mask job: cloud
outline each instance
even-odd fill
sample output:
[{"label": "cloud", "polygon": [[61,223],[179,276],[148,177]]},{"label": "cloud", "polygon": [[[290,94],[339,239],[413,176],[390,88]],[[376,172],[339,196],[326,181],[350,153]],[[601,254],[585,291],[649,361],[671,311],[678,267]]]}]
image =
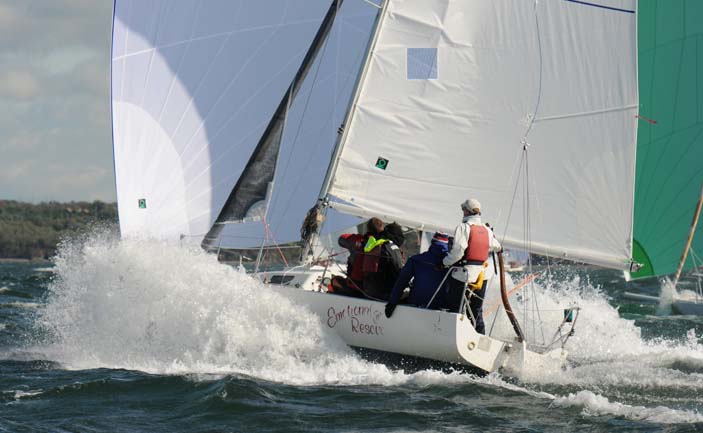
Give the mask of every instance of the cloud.
[{"label": "cloud", "polygon": [[57,75],[70,73],[77,69],[78,66],[85,63],[91,63],[97,58],[101,57],[100,52],[94,49],[81,44],[82,45],[70,45],[51,52],[46,57],[43,62],[46,72],[51,75]]},{"label": "cloud", "polygon": [[0,73],[0,98],[5,98],[17,100],[29,100],[37,97],[40,91],[40,84],[30,71],[9,70]]},{"label": "cloud", "polygon": [[20,21],[16,8],[16,6],[11,6],[7,4],[0,4],[0,37],[3,37],[8,34],[12,34],[17,31],[17,28]]},{"label": "cloud", "polygon": [[110,33],[112,1],[100,0],[79,1],[75,0],[24,0],[0,5],[0,50],[11,50],[15,48],[22,48],[47,53],[66,45],[71,45],[84,43],[94,46],[104,46],[101,35]]},{"label": "cloud", "polygon": [[5,155],[7,152],[18,151],[35,150],[42,140],[42,137],[34,131],[21,130],[0,144],[0,149]]},{"label": "cloud", "polygon": [[98,199],[109,201],[115,200],[110,124],[109,77],[112,0],[24,0],[0,4],[0,103],[3,108],[0,115],[0,197],[32,201]]},{"label": "cloud", "polygon": [[23,161],[18,161],[14,164],[7,167],[0,171],[0,183],[4,184],[7,182],[13,182],[27,178],[31,175],[32,164],[30,160],[21,160]]}]

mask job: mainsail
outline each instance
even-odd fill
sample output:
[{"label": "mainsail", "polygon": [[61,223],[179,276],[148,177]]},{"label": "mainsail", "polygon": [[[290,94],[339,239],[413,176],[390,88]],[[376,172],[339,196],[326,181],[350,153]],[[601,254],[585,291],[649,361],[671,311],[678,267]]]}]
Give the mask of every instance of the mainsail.
[{"label": "mainsail", "polygon": [[[640,0],[638,24],[640,97],[641,104],[637,151],[637,172],[635,194],[634,250],[633,258],[644,265],[638,272],[630,274],[633,278],[670,274],[676,270],[686,242],[703,183],[703,3],[699,1],[672,1]],[[703,228],[700,224],[693,236],[692,251],[703,251]],[[684,269],[690,268],[694,263],[689,256]]]},{"label": "mainsail", "polygon": [[484,219],[493,223],[505,245],[523,248],[533,252],[617,268],[630,266],[638,104],[637,69],[636,4],[635,0],[551,1],[416,1],[386,1],[370,56],[355,97],[337,157],[331,166],[329,191],[334,208],[357,216],[375,215],[423,229],[450,229],[461,219],[460,202],[474,196],[483,203]]},{"label": "mainsail", "polygon": [[330,4],[329,0],[214,1],[208,0],[168,1],[117,0],[114,11],[112,62],[112,103],[114,154],[120,226],[123,236],[146,236],[169,239],[184,237],[200,241],[219,214],[297,70]]}]

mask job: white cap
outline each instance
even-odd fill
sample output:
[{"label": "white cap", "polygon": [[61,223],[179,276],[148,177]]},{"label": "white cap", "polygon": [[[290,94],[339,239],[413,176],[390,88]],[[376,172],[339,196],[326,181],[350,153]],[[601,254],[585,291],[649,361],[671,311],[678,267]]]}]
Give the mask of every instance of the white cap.
[{"label": "white cap", "polygon": [[462,209],[467,209],[465,210],[476,212],[480,212],[481,206],[480,202],[476,199],[471,198],[465,201],[461,204]]}]

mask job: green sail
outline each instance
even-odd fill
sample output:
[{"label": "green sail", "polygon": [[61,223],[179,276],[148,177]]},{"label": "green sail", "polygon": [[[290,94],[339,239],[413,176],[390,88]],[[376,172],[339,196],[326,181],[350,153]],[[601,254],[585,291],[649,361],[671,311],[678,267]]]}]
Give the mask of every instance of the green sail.
[{"label": "green sail", "polygon": [[[635,193],[633,259],[645,265],[639,272],[631,274],[635,278],[674,273],[685,245],[703,182],[703,0],[639,0],[638,5],[638,65],[640,102],[637,151]],[[692,245],[693,252],[703,253],[703,228],[699,223]],[[690,253],[684,269],[690,268],[693,264]]]}]

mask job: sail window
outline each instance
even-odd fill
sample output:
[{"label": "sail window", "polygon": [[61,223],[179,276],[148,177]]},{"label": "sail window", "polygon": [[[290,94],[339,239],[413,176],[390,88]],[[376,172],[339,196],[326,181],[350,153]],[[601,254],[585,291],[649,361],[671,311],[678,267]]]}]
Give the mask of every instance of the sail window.
[{"label": "sail window", "polygon": [[422,80],[437,79],[438,77],[437,64],[437,48],[407,48],[407,80]]}]

